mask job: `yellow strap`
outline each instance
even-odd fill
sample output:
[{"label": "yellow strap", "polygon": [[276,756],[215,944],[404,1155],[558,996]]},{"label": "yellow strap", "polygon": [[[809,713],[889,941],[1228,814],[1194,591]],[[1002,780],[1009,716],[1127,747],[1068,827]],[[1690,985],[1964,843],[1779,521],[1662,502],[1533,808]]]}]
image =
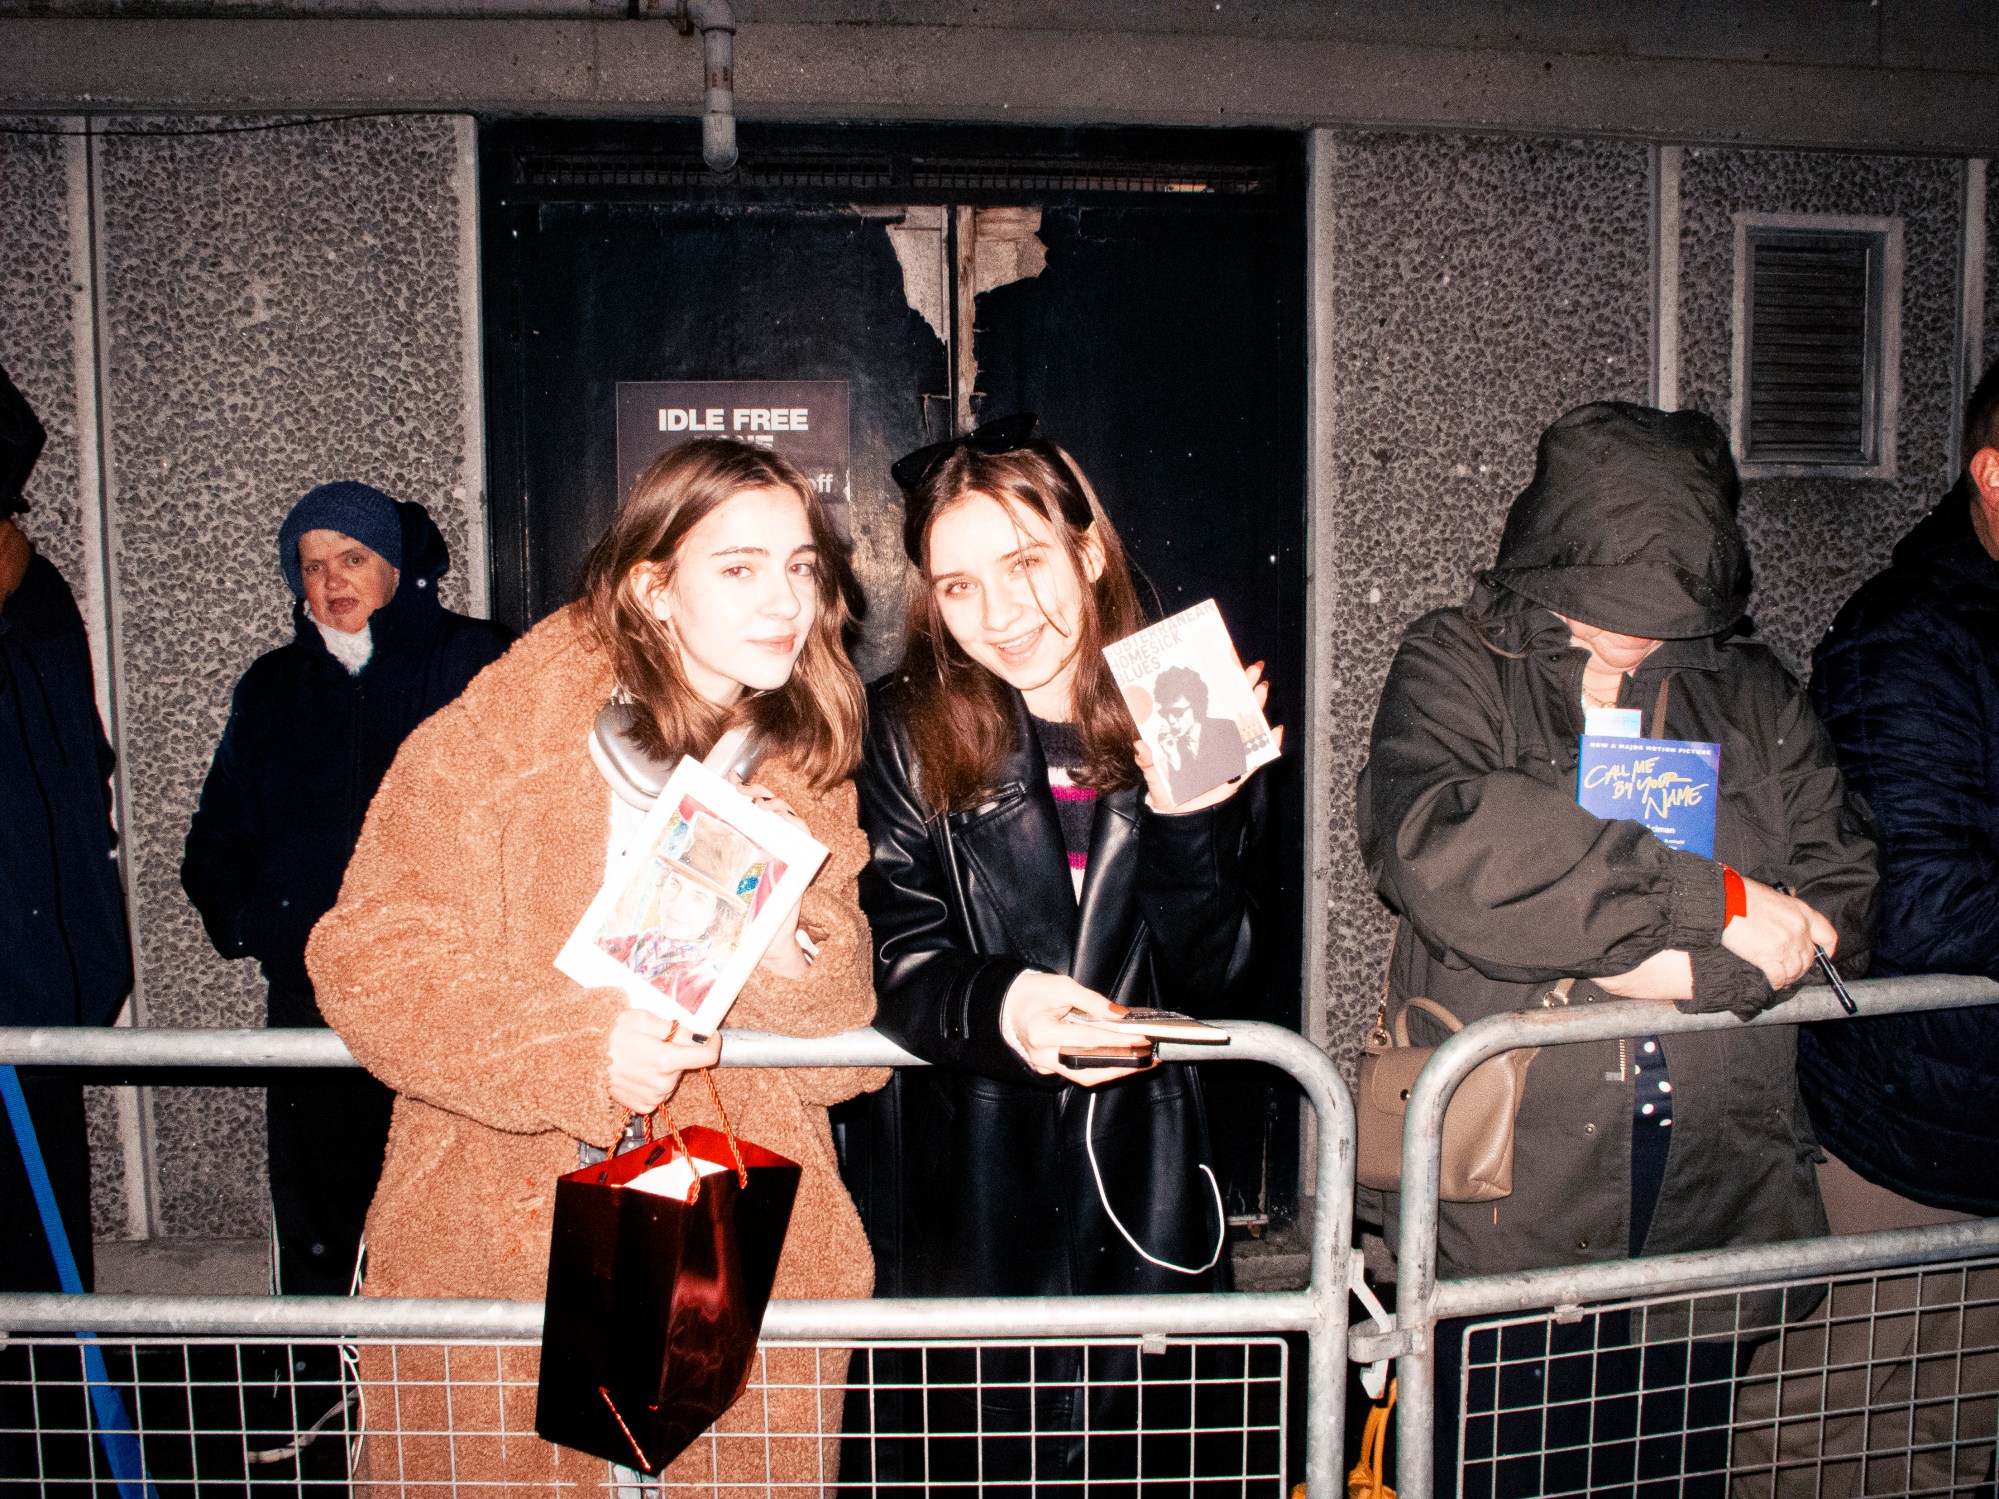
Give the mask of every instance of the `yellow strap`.
[{"label": "yellow strap", "polygon": [[1386,1484],[1384,1472],[1386,1443],[1389,1421],[1397,1393],[1396,1384],[1391,1380],[1384,1403],[1371,1407],[1364,1423],[1359,1459],[1348,1475],[1348,1499],[1395,1499],[1395,1490]]}]

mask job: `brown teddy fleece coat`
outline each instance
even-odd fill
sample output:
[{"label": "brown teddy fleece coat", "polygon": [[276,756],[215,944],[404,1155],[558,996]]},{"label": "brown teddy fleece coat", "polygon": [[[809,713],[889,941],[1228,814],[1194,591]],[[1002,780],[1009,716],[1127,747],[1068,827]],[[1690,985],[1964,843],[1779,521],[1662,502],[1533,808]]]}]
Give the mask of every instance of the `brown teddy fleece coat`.
[{"label": "brown teddy fleece coat", "polygon": [[[588,732],[613,687],[609,663],[573,606],[544,621],[407,740],[373,803],[336,907],[315,927],[306,956],[321,1008],[359,1060],[398,1093],[382,1178],[368,1217],[365,1295],[541,1299],[544,1289],[555,1178],[577,1167],[577,1141],[611,1146],[625,1117],[608,1092],[608,1032],[627,1002],[615,989],[580,989],[551,963],[602,882],[611,795],[587,753]],[[442,1349],[378,1348],[364,1353],[370,1487],[469,1482],[518,1494],[599,1487],[606,1465],[533,1437],[535,1350],[454,1350],[447,1413]],[[845,1069],[718,1069],[714,1077],[738,1133],[801,1163],[801,1183],[773,1294],[783,1298],[864,1298],[872,1292],[872,1262],[860,1222],[838,1174],[825,1108],[885,1082],[886,1072]],[[856,899],[856,876],[868,857],[850,781],[823,793],[781,764],[767,764],[759,777],[795,809],[831,854],[804,898],[800,921],[820,947],[810,974],[794,982],[757,969],[731,1010],[730,1025],[814,1037],[868,1025],[874,1014],[869,931]],[[729,1487],[832,1480],[838,1417],[841,1368],[810,1350],[767,1350],[755,1377],[772,1384],[768,1399],[748,1398],[669,1469],[668,1479]],[[680,1124],[717,1124],[706,1086],[682,1086],[669,1106]],[[799,1435],[767,1444],[762,1430]]]}]

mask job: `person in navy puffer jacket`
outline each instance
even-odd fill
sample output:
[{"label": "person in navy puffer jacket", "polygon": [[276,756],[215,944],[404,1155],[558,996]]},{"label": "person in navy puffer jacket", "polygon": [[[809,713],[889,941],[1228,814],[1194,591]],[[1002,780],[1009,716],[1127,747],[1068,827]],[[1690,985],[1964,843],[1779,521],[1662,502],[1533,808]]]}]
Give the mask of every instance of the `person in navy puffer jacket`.
[{"label": "person in navy puffer jacket", "polygon": [[[12,519],[29,506],[23,491],[46,439],[43,427],[24,397],[0,369],[0,1027],[109,1026],[131,988],[132,972],[125,903],[111,815],[114,756],[100,723],[87,630],[69,585]],[[83,1289],[93,1289],[90,1170],[82,1076],[73,1070],[23,1068],[19,1078]],[[54,1291],[61,1288],[57,1254],[47,1235],[8,1113],[0,1108],[0,1291]],[[0,1372],[0,1477],[33,1476],[38,1454],[22,1449],[14,1399],[28,1392]]]},{"label": "person in navy puffer jacket", "polygon": [[[1979,383],[1966,409],[1965,470],[1954,489],[1895,547],[1890,568],[1867,582],[1844,607],[1815,652],[1812,697],[1849,782],[1872,808],[1881,830],[1881,913],[1873,950],[1872,974],[1959,973],[1999,979],[1999,363]],[[1999,1007],[1977,1007],[1816,1025],[1801,1039],[1800,1078],[1813,1120],[1827,1150],[1866,1181],[1929,1208],[1981,1215],[1999,1214]]]},{"label": "person in navy puffer jacket", "polygon": [[[1872,949],[1872,974],[1959,973],[1999,979],[1999,363],[1975,388],[1965,413],[1965,470],[1955,487],[1894,549],[1891,565],[1849,599],[1816,651],[1811,693],[1848,783],[1870,806],[1878,824],[1881,911]],[[1828,1157],[1817,1171],[1831,1233],[1856,1234],[1999,1214],[1999,1005],[1820,1023],[1800,1032],[1799,1086]],[[1952,1303],[1919,1320],[1868,1315],[1918,1294],[1910,1278],[1834,1290],[1825,1356],[1841,1372],[1826,1389],[1823,1421],[1792,1420],[1778,1465],[1765,1469],[1765,1439],[1736,1441],[1737,1499],[1760,1499],[1772,1471],[1784,1474],[1775,1492],[1839,1493],[1881,1431],[1907,1432],[1907,1450],[1866,1458],[1867,1492],[1990,1493],[1999,1373],[1999,1271],[1987,1266],[1923,1283]],[[1804,1416],[1817,1397],[1815,1374],[1786,1384],[1785,1415]],[[1921,1367],[1921,1401],[1910,1376]]]},{"label": "person in navy puffer jacket", "polygon": [[[498,625],[445,610],[437,588],[450,563],[446,544],[425,508],[346,480],[315,488],[294,506],[279,532],[279,565],[293,597],[294,640],[256,660],[240,681],[188,834],[180,877],[217,950],[226,958],[256,958],[268,983],[268,1024],[273,1027],[323,1026],[303,958],[311,928],[335,902],[372,797],[405,738],[424,720],[458,697],[477,673],[505,652],[513,635]],[[281,1288],[289,1294],[345,1294],[350,1288],[365,1215],[379,1176],[393,1094],[362,1071],[291,1072],[267,1090],[267,1126]]]}]

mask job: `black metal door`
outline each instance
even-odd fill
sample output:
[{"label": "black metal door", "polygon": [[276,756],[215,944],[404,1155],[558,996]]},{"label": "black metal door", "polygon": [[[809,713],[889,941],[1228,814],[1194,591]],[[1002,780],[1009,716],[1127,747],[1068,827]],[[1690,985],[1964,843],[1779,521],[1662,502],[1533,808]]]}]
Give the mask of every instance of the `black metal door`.
[{"label": "black metal door", "polygon": [[[1031,409],[1090,474],[1164,612],[1215,596],[1246,659],[1268,662],[1272,717],[1302,734],[1305,609],[1304,151],[1298,137],[1265,132],[1025,131],[743,125],[740,172],[719,184],[700,166],[692,126],[503,121],[482,129],[488,427],[495,615],[522,628],[571,599],[579,561],[616,506],[615,385],[622,380],[833,379],[851,382],[855,564],[872,605],[856,658],[870,676],[894,664],[905,581],[890,461],[949,430],[954,417]],[[1287,1080],[1260,1067],[1209,1067],[1214,1133],[1232,1213],[1286,1221],[1296,1212],[1296,1098]],[[1267,772],[1273,812],[1264,890],[1274,940],[1261,1018],[1298,1025],[1304,874],[1302,744],[1295,737],[1286,758]],[[979,209],[1038,209],[1042,268],[980,294],[966,310],[950,273]],[[942,209],[945,291],[928,299],[889,234]]]}]

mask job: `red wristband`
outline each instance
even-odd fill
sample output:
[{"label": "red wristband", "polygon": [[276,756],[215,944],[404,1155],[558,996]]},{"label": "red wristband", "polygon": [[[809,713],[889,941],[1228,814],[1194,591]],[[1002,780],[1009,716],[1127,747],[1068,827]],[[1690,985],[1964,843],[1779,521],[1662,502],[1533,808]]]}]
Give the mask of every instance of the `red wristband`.
[{"label": "red wristband", "polygon": [[1733,920],[1747,915],[1746,887],[1740,874],[1728,865],[1722,865],[1725,897],[1724,931]]}]

